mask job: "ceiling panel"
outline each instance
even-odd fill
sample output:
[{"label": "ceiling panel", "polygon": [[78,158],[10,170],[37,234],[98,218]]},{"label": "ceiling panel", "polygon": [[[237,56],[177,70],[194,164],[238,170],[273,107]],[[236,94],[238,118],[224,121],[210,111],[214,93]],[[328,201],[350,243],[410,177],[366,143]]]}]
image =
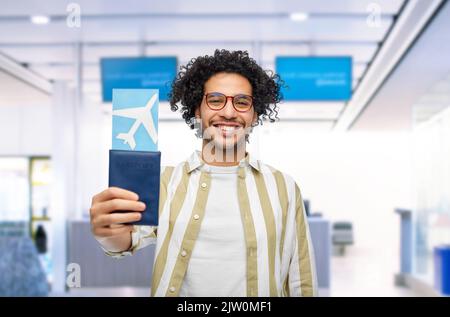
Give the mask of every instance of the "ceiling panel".
[{"label": "ceiling panel", "polygon": [[74,61],[74,51],[73,47],[67,45],[39,46],[1,46],[0,42],[0,51],[20,62],[25,63],[68,63]]},{"label": "ceiling panel", "polygon": [[0,26],[2,30],[0,34],[0,43],[65,43],[73,41],[98,42],[113,42],[166,41],[211,41],[211,39],[220,39],[224,41],[311,41],[378,42],[382,40],[392,21],[391,17],[382,18],[379,27],[370,27],[366,22],[366,16],[356,18],[330,17],[313,17],[302,23],[294,22],[287,17],[249,18],[226,18],[218,20],[214,18],[183,18],[177,19],[151,18],[123,18],[99,19],[83,21],[81,28],[67,28],[65,21],[58,21],[45,25],[35,25],[28,21],[0,21]]},{"label": "ceiling panel", "polygon": [[175,55],[177,55],[179,64],[183,64],[188,62],[194,57],[205,55],[212,55],[217,48],[225,48],[229,50],[244,50],[248,51],[251,56],[253,52],[252,45],[247,43],[241,44],[228,44],[224,42],[222,45],[218,44],[211,44],[205,43],[200,45],[190,44],[180,45],[182,44],[165,44],[147,45],[145,51],[147,56]]},{"label": "ceiling panel", "polygon": [[354,62],[363,63],[369,62],[373,57],[378,47],[378,43],[348,44],[334,44],[316,43],[312,42],[311,44],[284,44],[280,45],[274,44],[268,44],[263,46],[263,60],[269,62],[274,60],[276,56],[309,56],[313,55],[322,56],[352,56]]},{"label": "ceiling panel", "polygon": [[366,63],[371,61],[379,46],[378,43],[352,44],[339,45],[333,44],[319,44],[315,45],[314,54],[318,55],[327,56],[344,56],[349,55],[353,57],[353,61],[359,63]]},{"label": "ceiling panel", "polygon": [[[38,66],[32,65],[31,69],[36,72],[43,75],[45,78],[53,80],[75,80],[76,74],[74,65],[66,65],[60,66],[62,65],[52,66]],[[83,69],[83,78],[89,80],[100,80],[100,69],[98,64],[94,65],[84,66]]]},{"label": "ceiling panel", "polygon": [[[182,20],[173,22],[169,21],[151,25],[146,25],[145,34],[145,39],[149,41],[180,40],[180,38],[192,40],[209,40],[219,38],[223,40],[236,41],[236,40],[247,41],[337,41],[359,41],[363,42],[374,41],[381,41],[384,35],[391,23],[391,19],[387,18],[382,20],[379,28],[370,28],[366,22],[366,18],[351,19],[335,18],[331,17],[329,18],[312,18],[302,23],[296,23],[287,18],[282,19],[260,18],[247,20],[237,19],[233,21],[225,20],[222,22],[218,22],[213,19],[207,19],[191,21]],[[152,32],[157,28],[162,27],[163,32]]]},{"label": "ceiling panel", "polygon": [[135,45],[85,45],[83,48],[83,62],[88,63],[98,63],[102,57],[127,57],[138,56],[142,50],[136,43]]},{"label": "ceiling panel", "polygon": [[[401,6],[404,0],[341,0],[337,1],[323,0],[286,0],[282,1],[276,0],[259,0],[257,6],[253,0],[229,0],[225,2],[221,1],[187,0],[144,1],[138,0],[115,1],[113,6],[111,0],[76,0],[85,15],[114,15],[152,13],[161,14],[197,14],[214,12],[231,13],[265,13],[269,14],[278,13],[288,13],[294,11],[304,11],[319,14],[366,14],[368,5],[375,2],[379,5],[384,14],[396,14]],[[2,0],[2,8],[0,16],[18,16],[38,14],[57,15],[64,14],[68,3],[72,3],[72,0],[46,0],[44,6],[42,0],[30,0],[18,2],[14,0]]]}]

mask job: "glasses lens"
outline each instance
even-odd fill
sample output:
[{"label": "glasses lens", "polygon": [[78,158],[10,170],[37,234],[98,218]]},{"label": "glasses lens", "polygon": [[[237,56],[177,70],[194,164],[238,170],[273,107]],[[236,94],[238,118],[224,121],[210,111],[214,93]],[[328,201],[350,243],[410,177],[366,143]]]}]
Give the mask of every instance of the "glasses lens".
[{"label": "glasses lens", "polygon": [[226,98],[224,95],[216,93],[212,93],[207,95],[207,102],[210,107],[215,109],[219,109],[223,107],[223,106],[226,102]]},{"label": "glasses lens", "polygon": [[252,105],[252,99],[250,96],[244,95],[236,95],[234,98],[234,104],[237,109],[242,110],[248,110]]}]

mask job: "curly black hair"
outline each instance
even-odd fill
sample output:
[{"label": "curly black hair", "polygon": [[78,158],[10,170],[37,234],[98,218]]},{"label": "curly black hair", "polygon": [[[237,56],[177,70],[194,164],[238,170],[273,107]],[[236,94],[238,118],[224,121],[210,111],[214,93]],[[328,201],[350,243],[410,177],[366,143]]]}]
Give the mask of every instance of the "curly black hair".
[{"label": "curly black hair", "polygon": [[262,123],[262,119],[267,119],[271,122],[278,120],[278,108],[277,104],[282,100],[282,95],[280,91],[283,82],[279,76],[272,71],[265,71],[258,65],[254,59],[250,58],[247,51],[232,51],[216,49],[213,56],[201,56],[192,59],[187,65],[180,67],[180,71],[172,83],[172,89],[169,94],[170,106],[172,111],[177,111],[179,108],[178,103],[182,103],[180,111],[184,120],[193,130],[194,126],[192,119],[195,117],[195,111],[200,105],[202,101],[204,93],[204,84],[209,78],[218,73],[222,72],[239,74],[248,79],[252,87],[253,93],[253,105],[258,117],[256,125]]}]

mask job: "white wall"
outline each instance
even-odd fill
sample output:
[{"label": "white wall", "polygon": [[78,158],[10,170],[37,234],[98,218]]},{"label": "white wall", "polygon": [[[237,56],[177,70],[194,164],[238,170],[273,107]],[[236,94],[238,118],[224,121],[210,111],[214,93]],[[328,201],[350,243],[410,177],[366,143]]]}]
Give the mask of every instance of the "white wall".
[{"label": "white wall", "polygon": [[32,104],[0,104],[0,155],[14,155],[18,156],[45,155],[49,155],[51,148],[51,106],[49,99],[48,103]]},{"label": "white wall", "polygon": [[411,136],[406,133],[345,133],[341,134],[331,133],[309,133],[296,127],[295,123],[277,123],[272,125],[266,124],[262,129],[260,145],[260,156],[269,164],[293,176],[300,186],[304,199],[309,199],[312,212],[321,212],[323,216],[332,220],[348,220],[353,222],[355,233],[355,244],[368,247],[377,247],[381,245],[392,245],[397,249],[399,228],[398,217],[394,212],[395,207],[411,207]]}]

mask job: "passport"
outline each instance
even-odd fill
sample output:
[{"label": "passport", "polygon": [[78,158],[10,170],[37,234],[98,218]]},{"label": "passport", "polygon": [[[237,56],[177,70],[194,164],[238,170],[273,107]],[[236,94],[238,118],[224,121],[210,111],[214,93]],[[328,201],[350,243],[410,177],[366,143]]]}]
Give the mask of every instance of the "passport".
[{"label": "passport", "polygon": [[160,174],[160,162],[161,152],[139,151],[115,150],[110,150],[109,155],[109,187],[113,186],[118,187],[132,191],[139,195],[139,201],[146,203],[146,208],[142,215],[142,219],[131,224],[138,225],[158,226]]},{"label": "passport", "polygon": [[[133,191],[139,195],[139,200],[146,204],[146,208],[142,215],[141,220],[130,224],[156,226],[158,225],[160,178],[160,166],[161,154],[157,149],[158,133],[158,119],[159,91],[154,89],[113,89],[112,148],[109,153],[109,185]],[[125,210],[121,212],[129,212]]]}]

